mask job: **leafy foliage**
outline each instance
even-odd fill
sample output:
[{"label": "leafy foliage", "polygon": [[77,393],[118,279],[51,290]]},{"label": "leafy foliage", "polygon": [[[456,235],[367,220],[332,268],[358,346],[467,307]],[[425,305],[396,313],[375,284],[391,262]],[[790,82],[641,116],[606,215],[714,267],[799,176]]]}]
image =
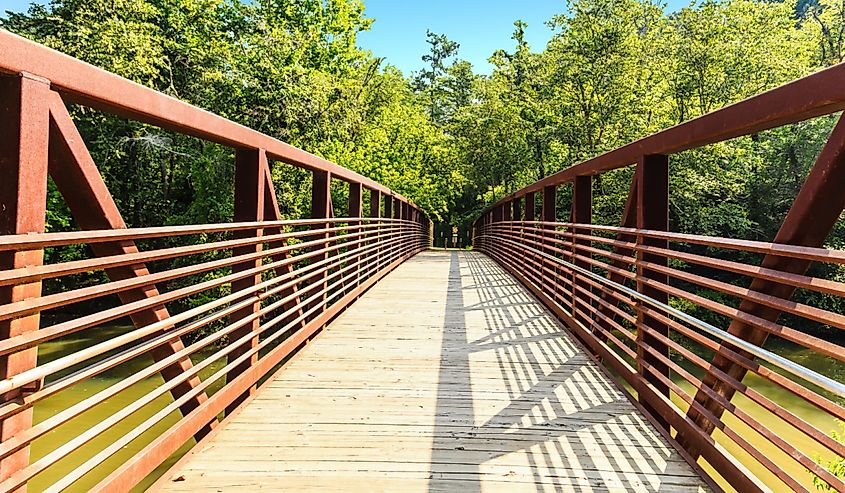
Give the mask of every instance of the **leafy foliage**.
[{"label": "leafy foliage", "polygon": [[[379,180],[420,204],[435,220],[467,227],[486,204],[537,179],[661,129],[698,116],[842,60],[845,25],[845,3],[841,0],[767,2],[758,0],[706,0],[670,14],[651,0],[573,0],[547,23],[554,35],[547,45],[534,50],[526,41],[527,23],[515,21],[511,47],[491,53],[492,74],[479,76],[460,56],[460,45],[442,34],[428,31],[424,70],[406,75],[356,45],[357,34],[371,26],[361,0],[53,0],[0,21],[7,29],[278,138]],[[836,119],[819,118],[672,156],[670,220],[675,231],[766,240],[772,239]],[[129,226],[218,222],[232,218],[233,150],[76,107],[74,117]],[[630,184],[630,171],[622,170],[595,179],[595,222],[617,224]],[[297,218],[307,214],[310,183],[304,171],[277,164],[272,172],[284,215]],[[76,227],[56,189],[50,186],[48,229],[62,230]],[[77,257],[85,252],[68,250],[50,254]],[[827,306],[836,300],[819,299],[812,302]]]},{"label": "leafy foliage", "polygon": [[[832,460],[827,462],[826,467],[833,475],[839,478],[845,478],[845,458],[840,458],[837,460]],[[813,474],[813,484],[819,491],[836,491],[833,487],[821,478]],[[835,431],[832,433],[832,437],[837,441],[841,443],[845,443],[845,436]],[[843,432],[845,432],[845,422],[839,422],[842,426]],[[816,460],[822,460],[817,458]]]}]

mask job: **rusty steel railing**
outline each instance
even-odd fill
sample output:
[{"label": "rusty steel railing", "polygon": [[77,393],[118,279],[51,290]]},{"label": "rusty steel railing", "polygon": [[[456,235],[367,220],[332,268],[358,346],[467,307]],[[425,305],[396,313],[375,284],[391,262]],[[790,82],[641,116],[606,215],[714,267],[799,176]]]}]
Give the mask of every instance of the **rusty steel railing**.
[{"label": "rusty steel railing", "polygon": [[[35,481],[42,490],[126,491],[139,483],[232,414],[281,366],[326,324],[388,271],[430,244],[430,222],[413,203],[372,180],[279,141],[6,32],[0,31],[0,163],[2,167],[0,229],[0,395],[0,491],[18,491]],[[67,109],[70,102],[227,146],[235,149],[235,222],[223,224],[127,228]],[[282,220],[271,177],[273,160],[312,171],[311,218],[302,220]],[[48,175],[63,196],[81,231],[44,233]],[[348,210],[334,218],[330,186],[335,179],[349,184]],[[88,252],[75,259],[45,264],[45,249]],[[41,284],[88,276],[58,292],[44,293]],[[69,343],[72,349],[53,356],[37,350]],[[126,319],[132,324],[116,332],[109,327]],[[368,189],[370,208],[365,217],[362,201]],[[39,406],[52,410],[34,422]],[[30,458],[31,445],[41,443],[38,454]],[[108,376],[111,385],[99,384]]]},{"label": "rusty steel railing", "polygon": [[[512,273],[572,330],[587,350],[611,372],[626,392],[681,452],[717,488],[741,491],[813,491],[813,478],[838,491],[845,491],[845,482],[826,467],[845,458],[845,443],[829,435],[845,417],[845,349],[841,344],[845,315],[835,309],[808,302],[812,293],[840,301],[845,295],[845,283],[834,274],[819,276],[811,272],[842,272],[845,252],[823,247],[845,206],[845,120],[839,119],[772,243],[669,232],[669,155],[845,109],[845,65],[839,65],[645,138],[550,176],[500,200],[485,211],[474,225],[474,245]],[[620,227],[592,224],[592,176],[630,166],[635,167]],[[563,187],[572,187],[567,221],[559,220],[557,209]],[[784,347],[794,348],[801,360],[782,355]],[[808,368],[814,359],[825,363],[823,368]],[[824,329],[834,336],[821,338]],[[778,396],[789,395],[789,405]]]}]

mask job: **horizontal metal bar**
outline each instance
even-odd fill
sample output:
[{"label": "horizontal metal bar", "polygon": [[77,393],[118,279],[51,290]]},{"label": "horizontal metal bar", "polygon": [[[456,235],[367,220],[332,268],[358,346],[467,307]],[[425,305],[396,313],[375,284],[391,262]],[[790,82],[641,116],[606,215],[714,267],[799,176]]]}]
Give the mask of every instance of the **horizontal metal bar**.
[{"label": "horizontal metal bar", "polygon": [[[290,264],[298,261],[342,248],[349,243],[336,243],[330,247],[303,253],[285,260],[264,264],[261,268],[242,271],[219,278],[213,279],[105,310],[89,315],[43,328],[37,331],[24,334],[8,339],[0,341],[0,355],[37,344],[53,338],[82,330],[168,302],[195,294],[200,292],[255,273],[263,272]],[[400,231],[391,229],[389,233],[377,236],[378,241],[400,234]],[[315,241],[314,245],[327,243],[323,240]],[[360,240],[352,243],[364,242],[372,240]],[[286,246],[279,250],[287,250],[291,246]],[[307,243],[295,244],[297,248]],[[269,255],[273,250],[269,250],[264,252]]]},{"label": "horizontal metal bar", "polygon": [[[585,229],[596,231],[603,231],[617,234],[636,235],[679,243],[689,243],[734,250],[809,260],[827,263],[845,264],[845,250],[837,250],[758,241],[698,235],[642,229],[563,222],[553,222],[519,221],[512,224],[529,224],[550,227],[561,227]],[[487,226],[499,231],[508,231],[500,228],[509,224],[505,222],[497,222]]]},{"label": "horizontal metal bar", "polygon": [[59,232],[8,235],[0,235],[0,250],[25,250],[84,243],[94,243],[109,242],[202,234],[231,232],[255,229],[268,229],[305,226],[329,223],[353,223],[357,222],[391,224],[420,224],[411,221],[388,218],[377,218],[364,217],[360,218],[341,218],[307,219],[252,222],[224,223],[176,226],[160,226],[141,228],[86,230]]},{"label": "horizontal metal bar", "polygon": [[[270,279],[248,289],[238,291],[157,322],[135,330],[129,333],[107,340],[85,349],[17,374],[8,379],[0,380],[0,393],[4,393],[34,382],[39,381],[56,372],[77,364],[84,360],[104,353],[144,337],[168,328],[179,322],[195,317],[215,308],[240,299],[255,292],[290,278],[289,276]],[[336,261],[337,256],[310,264],[309,268],[332,266]],[[366,250],[375,250],[379,246],[372,246]],[[256,270],[268,270],[265,266]],[[349,255],[359,254],[354,252]]]},{"label": "horizontal metal bar", "polygon": [[[10,478],[10,486],[21,485],[25,481],[85,443],[94,438],[169,390],[180,382],[196,375],[203,369],[254,337],[256,333],[249,333],[196,364],[187,372],[178,379],[170,380],[98,424],[28,467],[25,471]],[[281,329],[247,352],[217,371],[211,377],[204,379],[202,383],[135,428],[127,435],[111,444],[107,448],[78,467],[52,486],[49,491],[59,490],[77,480],[83,474],[100,463],[102,459],[112,454],[179,407],[184,400],[203,390],[226,374],[229,369],[236,366],[274,341],[286,331]],[[330,294],[325,302],[313,306],[288,323],[287,328],[294,327],[311,313],[325,308],[328,302],[337,297],[343,295],[342,291],[331,292],[355,277],[359,266],[367,263],[365,258],[358,262],[333,272],[328,278],[342,277],[338,280],[313,294],[295,306],[264,324],[260,332],[264,332],[308,304],[319,299],[325,294]],[[198,348],[209,344],[252,320],[272,311],[284,304],[287,300],[281,299],[255,313],[205,338],[202,345],[194,344],[190,348]],[[393,245],[383,251],[387,256],[398,249],[407,248],[413,237],[392,240]],[[184,357],[187,349],[172,357]],[[303,291],[320,287],[320,284],[314,284]],[[373,245],[370,249],[384,248],[384,245]],[[334,263],[339,265],[338,257],[333,257]],[[268,297],[273,294],[265,293],[262,298]],[[351,256],[359,252],[346,252]],[[352,271],[347,276],[341,276],[346,272]],[[51,430],[39,430],[41,434]]]},{"label": "horizontal metal bar", "polygon": [[686,322],[725,342],[740,348],[796,376],[814,384],[830,392],[839,397],[845,398],[845,384],[830,378],[758,346],[752,344],[710,324],[636,291],[576,265],[522,244],[508,238],[496,237],[500,241],[505,241],[521,247],[551,260],[581,274],[614,288]]},{"label": "horizontal metal bar", "polygon": [[[332,233],[370,228],[378,229],[381,225],[356,226],[330,227],[317,230],[288,232],[264,236],[257,236],[212,242],[208,242],[181,246],[98,257],[26,268],[0,271],[0,286],[45,279],[84,272],[98,271],[118,267],[181,257],[214,251],[228,250],[246,246],[303,238],[307,239],[321,233]],[[330,242],[346,236],[329,236]],[[300,249],[299,245],[288,245],[289,250]]]}]

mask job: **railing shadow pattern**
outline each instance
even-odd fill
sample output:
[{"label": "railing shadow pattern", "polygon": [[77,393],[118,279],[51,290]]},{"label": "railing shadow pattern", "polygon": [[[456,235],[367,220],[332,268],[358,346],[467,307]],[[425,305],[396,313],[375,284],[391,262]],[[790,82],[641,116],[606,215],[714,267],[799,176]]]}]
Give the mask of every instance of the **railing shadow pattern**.
[{"label": "railing shadow pattern", "polygon": [[[460,462],[471,466],[482,476],[486,466],[523,457],[538,492],[554,484],[554,491],[593,491],[608,488],[631,488],[640,491],[697,491],[699,487],[683,475],[673,476],[679,464],[688,467],[679,454],[662,439],[562,328],[549,317],[548,312],[492,260],[477,254],[452,252],[442,358],[430,491],[444,491],[438,481],[451,478],[439,473],[438,464]],[[492,365],[498,374],[494,380],[473,381],[473,375],[487,375],[470,369]],[[466,395],[472,400],[455,413],[455,400]],[[464,491],[480,491],[480,482],[468,482]],[[456,427],[456,422],[469,423],[463,427]],[[504,393],[484,392],[493,388]],[[455,375],[464,376],[455,383]]]},{"label": "railing shadow pattern", "polygon": [[[845,108],[845,64],[840,64],[675,126],[560,170],[498,200],[476,219],[473,245],[511,272],[572,330],[592,354],[618,375],[620,383],[664,432],[671,435],[692,465],[701,465],[719,486],[745,493],[788,490],[810,492],[818,486],[845,492],[845,480],[834,472],[845,457],[845,444],[830,435],[845,417],[845,350],[841,344],[845,321],[841,309],[845,288],[841,275],[844,251],[825,247],[842,243],[832,235],[841,230],[845,198],[845,121],[839,113]],[[737,138],[755,139],[756,134],[818,117],[837,119],[771,242],[704,236],[692,231],[670,231],[670,177],[673,155]],[[593,187],[599,175],[628,168],[633,172],[619,227],[593,224]],[[781,353],[792,346],[830,365],[828,369],[811,368]],[[792,395],[797,407],[777,400],[766,384]],[[810,408],[822,417],[809,419],[791,408]]]}]

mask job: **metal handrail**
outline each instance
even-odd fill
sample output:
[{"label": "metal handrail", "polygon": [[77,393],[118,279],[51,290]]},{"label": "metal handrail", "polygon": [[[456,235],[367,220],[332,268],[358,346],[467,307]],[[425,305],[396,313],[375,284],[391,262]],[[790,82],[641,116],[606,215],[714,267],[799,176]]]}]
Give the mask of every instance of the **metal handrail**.
[{"label": "metal handrail", "polygon": [[[754,344],[750,343],[706,322],[643,294],[569,262],[516,241],[495,235],[496,240],[508,242],[546,258],[613,288],[663,311],[692,325],[719,339],[742,349],[794,375],[818,386],[840,397],[845,399],[845,384],[832,379]],[[493,237],[492,235],[481,234],[478,238]]]}]

